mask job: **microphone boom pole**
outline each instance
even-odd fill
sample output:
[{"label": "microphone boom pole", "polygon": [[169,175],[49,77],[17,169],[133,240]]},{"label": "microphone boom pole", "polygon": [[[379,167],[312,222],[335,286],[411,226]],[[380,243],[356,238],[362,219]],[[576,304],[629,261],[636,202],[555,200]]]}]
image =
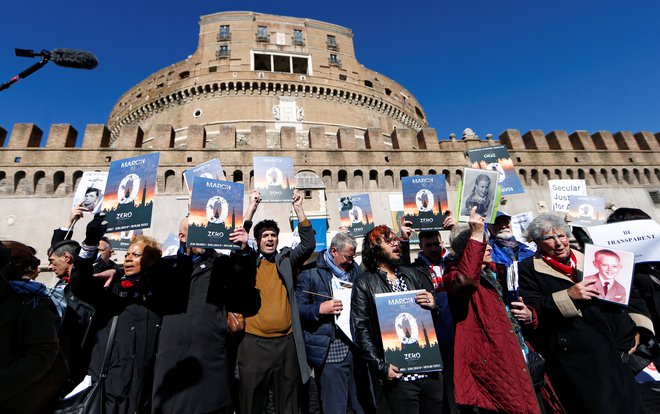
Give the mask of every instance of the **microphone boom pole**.
[{"label": "microphone boom pole", "polygon": [[0,92],[8,88],[20,80],[27,77],[48,63],[49,59],[44,56],[40,61],[19,73],[19,74],[15,76],[8,81],[0,85]]}]

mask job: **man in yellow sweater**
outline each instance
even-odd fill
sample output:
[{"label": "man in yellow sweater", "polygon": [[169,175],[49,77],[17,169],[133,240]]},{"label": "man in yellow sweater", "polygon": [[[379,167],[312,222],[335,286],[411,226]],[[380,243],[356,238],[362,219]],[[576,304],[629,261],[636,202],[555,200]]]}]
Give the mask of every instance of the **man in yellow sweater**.
[{"label": "man in yellow sweater", "polygon": [[298,387],[308,380],[311,372],[307,363],[304,342],[295,293],[295,278],[300,268],[315,250],[314,231],[302,208],[303,196],[296,190],[293,196],[293,207],[299,222],[300,244],[293,249],[286,247],[277,251],[279,228],[274,220],[263,220],[255,225],[254,234],[259,250],[256,275],[248,275],[247,286],[245,293],[245,335],[238,346],[239,389],[241,414],[264,413],[269,389],[272,389],[274,406],[277,413],[298,413]]}]

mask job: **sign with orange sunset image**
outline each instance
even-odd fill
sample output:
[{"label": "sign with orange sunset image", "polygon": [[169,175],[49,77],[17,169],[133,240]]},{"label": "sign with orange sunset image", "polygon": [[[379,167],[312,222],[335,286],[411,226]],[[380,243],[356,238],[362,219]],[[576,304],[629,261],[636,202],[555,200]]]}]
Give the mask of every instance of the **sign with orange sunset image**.
[{"label": "sign with orange sunset image", "polygon": [[448,206],[446,187],[446,181],[444,173],[435,175],[406,177],[402,177],[402,186],[405,220],[412,223],[411,227],[419,231],[440,230],[444,229],[443,224]]},{"label": "sign with orange sunset image", "polygon": [[415,298],[419,290],[376,294],[375,300],[384,353],[385,361],[398,367],[401,373],[429,372],[442,370],[442,361],[431,312],[416,303]]},{"label": "sign with orange sunset image", "polygon": [[373,215],[369,195],[367,194],[356,195],[339,198],[340,212],[340,218],[341,226],[346,227],[354,237],[361,237],[374,228]]},{"label": "sign with orange sunset image", "polygon": [[239,248],[228,239],[234,229],[243,225],[243,211],[244,184],[212,179],[195,176],[192,190],[187,241],[187,247],[197,247],[217,249],[236,249]]},{"label": "sign with orange sunset image", "polygon": [[144,155],[113,161],[110,166],[101,210],[106,213],[106,220],[108,224],[107,232],[114,232],[146,228],[150,227],[155,193],[160,153],[152,153]]},{"label": "sign with orange sunset image", "polygon": [[291,203],[295,186],[295,181],[293,165],[293,159],[289,157],[253,157],[254,171],[254,186],[260,193],[262,198],[262,202],[269,203]]},{"label": "sign with orange sunset image", "polygon": [[472,168],[497,171],[500,173],[498,182],[501,188],[501,196],[507,195],[524,193],[523,189],[506,146],[501,145],[489,147],[470,149],[468,154]]}]

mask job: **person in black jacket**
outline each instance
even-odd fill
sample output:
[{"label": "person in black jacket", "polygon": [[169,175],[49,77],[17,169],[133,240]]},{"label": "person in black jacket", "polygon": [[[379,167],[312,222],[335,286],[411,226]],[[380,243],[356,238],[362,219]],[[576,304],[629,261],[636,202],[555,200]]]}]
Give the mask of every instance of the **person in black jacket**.
[{"label": "person in black jacket", "polygon": [[361,273],[359,268],[354,262],[357,243],[350,234],[339,232],[332,238],[330,248],[319,253],[315,265],[302,271],[298,278],[296,292],[308,361],[315,370],[315,377],[320,395],[320,400],[325,414],[344,414],[350,406],[355,414],[364,413],[356,384],[354,358],[355,346],[336,324],[336,317],[344,310],[342,300],[333,299],[333,291],[341,289],[351,289],[353,283]]},{"label": "person in black jacket", "polygon": [[[152,409],[152,388],[158,340],[163,315],[171,311],[181,290],[180,282],[189,277],[192,269],[192,262],[183,257],[161,259],[159,244],[152,238],[142,235],[133,237],[128,248],[124,264],[124,273],[116,292],[104,289],[100,280],[93,277],[92,267],[99,241],[105,230],[102,216],[97,215],[87,227],[87,237],[83,243],[81,253],[75,264],[71,283],[74,294],[93,304],[97,311],[99,320],[105,322],[105,328],[100,332],[89,369],[93,381],[98,381],[110,329],[112,316],[118,316],[117,329],[104,388],[106,400],[106,413],[150,413]],[[231,234],[231,240],[247,249],[247,234],[242,228]]]},{"label": "person in black jacket", "polygon": [[[397,292],[411,290],[425,290],[416,295],[415,302],[424,308],[432,310],[433,318],[437,318],[437,308],[431,281],[415,268],[401,265],[401,252],[399,240],[388,226],[381,225],[376,227],[365,236],[362,249],[364,272],[354,284],[351,301],[351,322],[355,341],[368,365],[372,374],[379,382],[375,393],[378,397],[380,387],[393,413],[427,413],[436,412],[442,407],[443,397],[442,377],[437,373],[411,374],[401,374],[396,366],[385,362],[384,353],[374,296],[379,293]],[[386,408],[379,400],[379,411]]]},{"label": "person in black jacket", "polygon": [[236,311],[236,294],[242,279],[248,278],[255,270],[256,259],[251,248],[243,253],[229,255],[219,254],[213,249],[187,248],[188,219],[184,217],[179,226],[180,247],[177,254],[184,260],[191,260],[191,273],[181,275],[185,286],[177,292],[177,297],[172,300],[173,308],[163,316],[155,368],[153,403],[153,413],[234,413],[230,380],[234,373],[234,364],[229,351],[231,344],[227,324],[227,311]]},{"label": "person in black jacket", "polygon": [[35,256],[35,249],[18,242],[6,241],[6,246],[0,242],[0,413],[41,413],[50,410],[67,378],[67,370],[59,348],[56,326],[59,318],[43,284],[31,280],[32,276],[38,272],[39,260]]}]

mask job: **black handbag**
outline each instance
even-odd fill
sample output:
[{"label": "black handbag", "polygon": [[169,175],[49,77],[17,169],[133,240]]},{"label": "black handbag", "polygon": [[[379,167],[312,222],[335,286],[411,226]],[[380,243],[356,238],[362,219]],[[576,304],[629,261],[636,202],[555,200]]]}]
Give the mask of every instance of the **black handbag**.
[{"label": "black handbag", "polygon": [[98,381],[82,391],[67,399],[60,400],[54,414],[102,414],[105,412],[104,383],[107,376],[107,372],[109,360],[112,350],[116,332],[118,316],[114,316],[112,322],[102,364],[101,371]]},{"label": "black handbag", "polygon": [[530,376],[535,389],[541,388],[545,383],[544,374],[545,376],[545,359],[539,353],[534,351],[530,351],[527,356],[527,363]]}]

